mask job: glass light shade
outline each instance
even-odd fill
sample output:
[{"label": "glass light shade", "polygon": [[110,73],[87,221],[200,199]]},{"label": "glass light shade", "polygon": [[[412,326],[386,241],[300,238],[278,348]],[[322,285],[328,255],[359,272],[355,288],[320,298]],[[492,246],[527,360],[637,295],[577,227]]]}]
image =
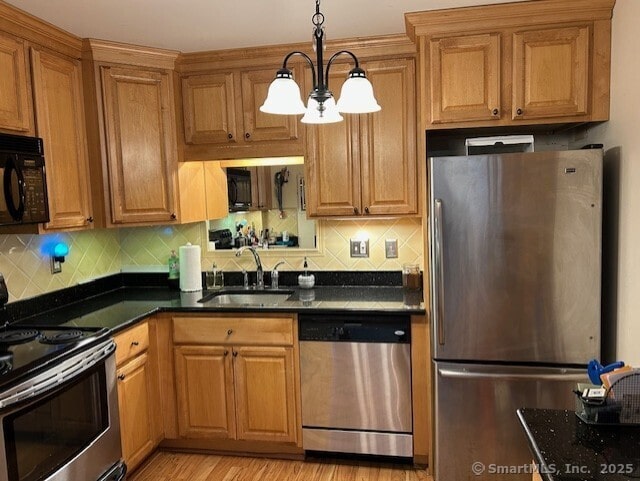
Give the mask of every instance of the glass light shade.
[{"label": "glass light shade", "polygon": [[297,114],[303,114],[306,110],[301,98],[300,90],[295,81],[291,78],[284,78],[278,77],[269,85],[268,94],[264,104],[260,107],[260,111],[267,113],[274,114],[290,115]]},{"label": "glass light shade", "polygon": [[327,99],[324,103],[325,110],[321,113],[318,109],[319,103],[309,96],[307,110],[301,120],[302,123],[313,124],[323,124],[339,122],[343,120],[343,118],[336,108],[336,103],[333,97]]},{"label": "glass light shade", "polygon": [[337,103],[337,110],[342,113],[351,113],[355,114],[376,112],[382,109],[375,99],[372,86],[369,80],[364,77],[358,77],[350,76],[342,86],[340,97]]}]

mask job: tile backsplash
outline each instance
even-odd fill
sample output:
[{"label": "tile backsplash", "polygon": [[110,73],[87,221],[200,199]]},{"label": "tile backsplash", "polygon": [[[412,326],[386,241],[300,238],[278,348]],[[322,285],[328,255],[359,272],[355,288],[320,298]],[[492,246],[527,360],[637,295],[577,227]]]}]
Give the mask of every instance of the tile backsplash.
[{"label": "tile backsplash", "polygon": [[[10,301],[27,298],[74,285],[121,271],[121,262],[118,230],[97,229],[88,231],[40,235],[0,235],[0,272],[4,275],[10,296]],[[60,273],[53,275],[50,270],[50,255],[45,252],[47,245],[63,241],[69,248],[69,253],[66,257]]]},{"label": "tile backsplash", "polygon": [[[171,250],[187,243],[199,244],[203,247],[202,269],[209,269],[214,261],[222,269],[229,270],[254,269],[253,259],[248,255],[237,258],[229,251],[206,252],[206,230],[202,222],[184,225],[106,229],[43,235],[0,235],[0,272],[5,276],[11,301],[28,298],[122,271],[163,271],[167,269],[167,260]],[[400,270],[403,263],[415,263],[423,267],[422,223],[420,219],[402,218],[404,219],[321,221],[319,232],[319,250],[315,252],[296,252],[292,250],[274,249],[261,253],[267,270],[283,259],[282,270],[301,270],[303,255],[308,257],[310,270]],[[70,249],[59,274],[51,275],[49,254],[43,253],[45,246],[53,242],[65,242]],[[349,239],[364,236],[370,240],[370,258],[351,258],[349,254]],[[386,259],[384,251],[385,239],[398,239],[398,258]]]}]

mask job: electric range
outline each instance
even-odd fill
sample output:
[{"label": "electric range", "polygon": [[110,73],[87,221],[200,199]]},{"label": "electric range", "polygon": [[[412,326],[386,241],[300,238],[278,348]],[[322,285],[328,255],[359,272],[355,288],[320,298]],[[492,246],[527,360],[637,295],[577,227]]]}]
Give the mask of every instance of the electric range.
[{"label": "electric range", "polygon": [[105,328],[83,328],[63,326],[10,326],[0,329],[0,389],[28,377],[32,377],[54,365],[108,337],[109,330]]}]

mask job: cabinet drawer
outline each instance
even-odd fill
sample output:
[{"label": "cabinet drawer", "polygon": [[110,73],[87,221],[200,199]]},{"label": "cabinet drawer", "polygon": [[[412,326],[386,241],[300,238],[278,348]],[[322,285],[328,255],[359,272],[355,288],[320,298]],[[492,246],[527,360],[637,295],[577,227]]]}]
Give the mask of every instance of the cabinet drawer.
[{"label": "cabinet drawer", "polygon": [[121,333],[115,336],[114,339],[117,347],[115,355],[116,355],[116,363],[119,367],[124,362],[147,350],[149,345],[149,336],[148,323],[144,322]]},{"label": "cabinet drawer", "polygon": [[292,317],[199,317],[197,318],[173,317],[173,338],[175,344],[200,344],[287,345],[293,345],[293,332]]}]

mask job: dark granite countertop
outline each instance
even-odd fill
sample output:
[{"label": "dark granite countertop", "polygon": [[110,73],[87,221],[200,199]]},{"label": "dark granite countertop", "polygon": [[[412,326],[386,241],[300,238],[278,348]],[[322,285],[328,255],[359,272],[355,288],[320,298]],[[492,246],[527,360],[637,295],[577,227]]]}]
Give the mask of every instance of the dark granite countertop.
[{"label": "dark granite countertop", "polygon": [[[211,306],[196,302],[210,291],[199,291],[191,293],[181,292],[164,287],[120,287],[111,291],[20,319],[18,323],[22,325],[60,325],[84,327],[106,327],[116,332],[130,326],[156,312],[189,312],[193,313],[220,312],[290,312],[323,313],[367,312],[367,314],[425,314],[424,305],[421,301],[421,293],[406,294],[401,287],[345,286],[321,286],[308,290],[283,286],[282,289],[294,290],[290,299],[274,306]],[[238,291],[238,286],[224,290]]]},{"label": "dark granite countertop", "polygon": [[539,467],[540,474],[545,481],[593,481],[597,480],[616,481],[629,481],[640,478],[640,426],[600,425],[590,425],[580,420],[573,411],[533,409],[519,409],[518,416],[525,432],[535,462]]}]

